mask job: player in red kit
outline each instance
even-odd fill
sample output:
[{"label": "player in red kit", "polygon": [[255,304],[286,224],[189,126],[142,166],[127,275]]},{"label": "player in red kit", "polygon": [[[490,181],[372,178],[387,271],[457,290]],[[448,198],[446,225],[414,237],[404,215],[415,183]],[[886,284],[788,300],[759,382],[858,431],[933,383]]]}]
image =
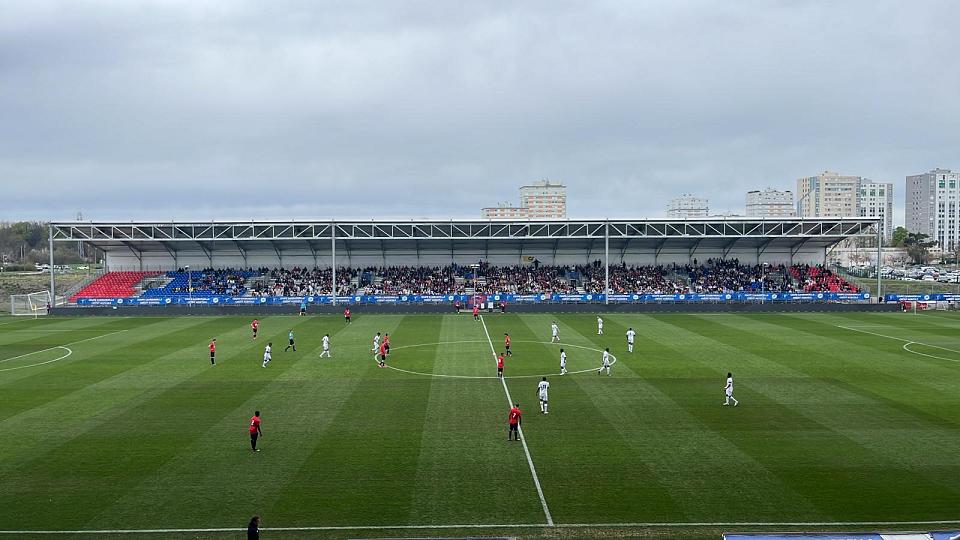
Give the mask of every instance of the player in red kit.
[{"label": "player in red kit", "polygon": [[380,344],[379,353],[380,357],[379,359],[378,366],[382,368],[385,367],[385,362],[387,355],[388,347],[386,341]]},{"label": "player in red kit", "polygon": [[257,337],[259,326],[259,321],[256,319],[254,319],[251,324],[252,336],[253,340],[257,339]]},{"label": "player in red kit", "polygon": [[389,334],[384,334],[383,343],[384,348],[386,357],[387,356],[389,356],[390,352],[390,339]]},{"label": "player in red kit", "polygon": [[497,358],[497,374],[498,378],[502,378],[503,376],[504,359],[504,355],[502,352]]},{"label": "player in red kit", "polygon": [[345,308],[344,313],[345,323],[351,323],[351,313],[349,308]]},{"label": "player in red kit", "polygon": [[479,320],[479,309],[478,307],[475,303],[472,311],[475,322]]},{"label": "player in red kit", "polygon": [[260,411],[255,411],[255,415],[251,418],[249,426],[249,432],[252,451],[258,452],[257,443],[259,436],[262,436],[260,415]]},{"label": "player in red kit", "polygon": [[508,333],[505,333],[504,341],[505,349],[505,355],[508,356],[512,357],[512,353],[510,349],[511,345],[511,339]]},{"label": "player in red kit", "polygon": [[210,361],[212,365],[215,365],[216,340],[216,338],[213,338],[211,342],[209,343],[208,347],[210,355]]},{"label": "player in red kit", "polygon": [[520,440],[519,429],[522,419],[522,412],[519,408],[519,403],[515,403],[514,407],[510,411],[508,417],[508,423],[509,427],[508,434],[508,441],[512,439],[515,433],[517,442]]}]

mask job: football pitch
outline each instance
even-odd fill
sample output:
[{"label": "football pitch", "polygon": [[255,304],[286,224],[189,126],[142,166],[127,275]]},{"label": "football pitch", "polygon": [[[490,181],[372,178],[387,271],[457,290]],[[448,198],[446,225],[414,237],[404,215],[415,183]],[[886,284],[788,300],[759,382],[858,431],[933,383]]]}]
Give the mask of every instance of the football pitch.
[{"label": "football pitch", "polygon": [[[479,323],[469,315],[376,315],[357,310],[349,326],[340,316],[262,317],[259,339],[251,340],[248,316],[0,319],[0,537],[50,530],[56,538],[131,537],[238,538],[252,514],[262,515],[263,538],[327,538],[502,536],[526,538],[650,537],[718,538],[722,531],[930,530],[960,523],[960,316],[949,314],[604,314],[604,335],[597,335],[596,315],[485,314]],[[377,331],[389,333],[392,350],[387,369],[379,369],[370,350]],[[507,441],[508,398],[521,404],[523,443]],[[261,452],[252,453],[246,427],[255,409],[262,412]],[[505,332],[511,335],[513,356],[506,358],[505,381],[497,379],[494,351],[502,351]],[[540,415],[535,386],[544,374],[550,382],[550,414]],[[722,406],[727,372],[733,373],[739,407]],[[610,376],[596,374],[606,346],[615,357]],[[319,358],[322,335],[331,334],[332,358]],[[567,350],[569,375],[559,376],[559,348]],[[627,327],[637,332],[635,353],[626,352]],[[263,346],[273,341],[273,361],[262,369]],[[209,364],[207,344],[216,337],[217,366]],[[561,344],[550,344],[550,322],[559,324]],[[295,332],[297,352],[285,352],[289,330]]]}]

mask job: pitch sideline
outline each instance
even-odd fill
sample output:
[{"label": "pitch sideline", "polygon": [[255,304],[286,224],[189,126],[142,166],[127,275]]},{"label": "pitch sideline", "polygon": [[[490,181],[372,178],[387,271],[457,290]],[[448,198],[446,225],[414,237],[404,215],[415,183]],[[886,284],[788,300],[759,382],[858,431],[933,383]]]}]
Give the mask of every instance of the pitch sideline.
[{"label": "pitch sideline", "polygon": [[[261,528],[261,531],[283,532],[389,530],[439,530],[462,529],[524,529],[552,527],[557,528],[684,528],[709,527],[853,527],[876,526],[931,526],[960,525],[960,520],[934,520],[930,521],[858,521],[835,522],[643,522],[621,523],[556,523],[549,525],[544,523],[522,524],[469,524],[334,526],[270,527]],[[216,527],[212,528],[119,529],[79,530],[0,530],[0,535],[50,535],[155,534],[225,532],[244,532],[247,528],[233,527]]]}]

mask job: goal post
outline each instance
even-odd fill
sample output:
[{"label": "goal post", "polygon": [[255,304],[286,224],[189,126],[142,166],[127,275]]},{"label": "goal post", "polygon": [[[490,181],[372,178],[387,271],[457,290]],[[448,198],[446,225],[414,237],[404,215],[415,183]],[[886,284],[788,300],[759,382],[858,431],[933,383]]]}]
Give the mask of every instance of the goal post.
[{"label": "goal post", "polygon": [[37,317],[48,314],[47,306],[52,304],[51,297],[49,291],[42,291],[33,293],[10,295],[11,314],[14,316],[30,316]]}]

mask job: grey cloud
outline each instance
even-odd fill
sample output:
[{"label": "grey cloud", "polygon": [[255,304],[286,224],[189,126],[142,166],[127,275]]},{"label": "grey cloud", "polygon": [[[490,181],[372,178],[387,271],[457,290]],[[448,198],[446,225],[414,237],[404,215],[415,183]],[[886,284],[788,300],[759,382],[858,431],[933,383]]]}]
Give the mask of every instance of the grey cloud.
[{"label": "grey cloud", "polygon": [[960,16],[960,5],[952,2],[531,2],[447,3],[425,2],[34,2],[9,5],[0,26],[0,171],[5,193],[0,219],[69,217],[77,210],[102,219],[376,217],[477,217],[481,206],[516,198],[519,184],[545,177],[568,183],[571,216],[650,216],[662,214],[667,199],[685,191],[708,196],[715,210],[742,211],[744,191],[769,186],[793,189],[795,178],[828,169],[895,182],[901,221],[903,176],[939,166],[960,168],[957,90],[960,86],[955,34],[941,24]]}]

